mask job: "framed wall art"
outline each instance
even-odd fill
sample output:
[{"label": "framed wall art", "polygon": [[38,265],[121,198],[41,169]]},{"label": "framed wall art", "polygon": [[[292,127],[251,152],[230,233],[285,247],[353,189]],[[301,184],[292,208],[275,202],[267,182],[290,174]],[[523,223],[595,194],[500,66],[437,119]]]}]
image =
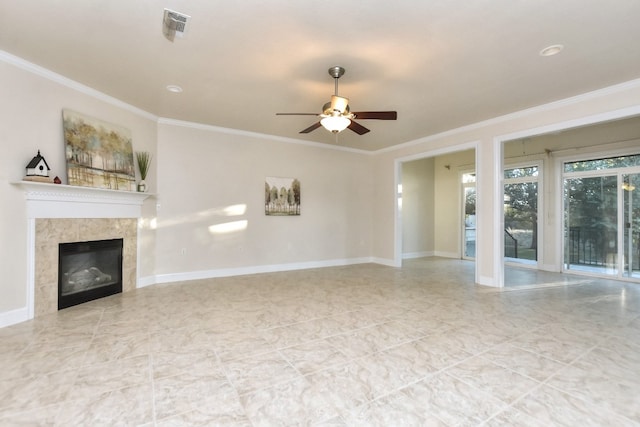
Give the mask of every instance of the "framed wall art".
[{"label": "framed wall art", "polygon": [[300,180],[293,178],[271,177],[267,177],[265,181],[265,215],[272,216],[300,216],[301,208]]},{"label": "framed wall art", "polygon": [[65,155],[67,167],[67,176],[69,185],[128,191],[135,191],[135,171],[131,132],[126,128],[67,110],[63,110],[63,125],[65,145]]}]

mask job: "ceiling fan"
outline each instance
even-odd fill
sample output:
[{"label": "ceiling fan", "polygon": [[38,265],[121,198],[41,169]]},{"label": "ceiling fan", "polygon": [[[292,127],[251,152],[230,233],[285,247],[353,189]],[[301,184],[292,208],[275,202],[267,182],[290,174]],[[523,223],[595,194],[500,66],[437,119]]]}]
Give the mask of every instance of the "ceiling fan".
[{"label": "ceiling fan", "polygon": [[345,69],[339,66],[335,66],[328,69],[329,75],[333,77],[335,82],[335,93],[331,97],[331,101],[324,105],[321,114],[311,113],[276,113],[276,115],[311,115],[321,117],[320,120],[299,133],[309,133],[322,126],[333,133],[337,133],[343,131],[346,127],[360,135],[370,132],[370,130],[356,122],[354,119],[365,120],[363,119],[393,120],[397,119],[397,111],[377,111],[351,112],[348,104],[349,100],[338,95],[338,79],[345,73]]}]

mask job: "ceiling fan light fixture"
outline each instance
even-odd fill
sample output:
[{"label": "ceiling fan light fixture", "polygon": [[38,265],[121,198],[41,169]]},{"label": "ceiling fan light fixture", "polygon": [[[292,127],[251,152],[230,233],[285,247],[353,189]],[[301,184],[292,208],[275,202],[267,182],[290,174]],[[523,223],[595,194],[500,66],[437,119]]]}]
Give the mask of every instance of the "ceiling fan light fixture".
[{"label": "ceiling fan light fixture", "polygon": [[321,125],[326,129],[334,133],[338,133],[344,130],[351,124],[351,120],[346,117],[338,115],[334,115],[336,116],[331,116],[325,117],[320,120]]},{"label": "ceiling fan light fixture", "polygon": [[628,191],[630,192],[635,190],[636,188],[633,184],[626,182],[624,182],[621,187],[623,190]]},{"label": "ceiling fan light fixture", "polygon": [[331,110],[333,111],[337,111],[341,114],[344,114],[348,106],[348,102],[349,102],[348,98],[341,97],[336,95],[332,95],[331,98]]},{"label": "ceiling fan light fixture", "polygon": [[336,134],[348,128],[359,135],[363,135],[371,131],[354,120],[355,119],[397,120],[397,111],[374,111],[352,112],[348,104],[350,99],[338,96],[338,79],[344,74],[345,69],[339,66],[335,66],[328,70],[330,76],[334,78],[335,86],[335,91],[331,98],[331,101],[323,105],[321,114],[305,113],[276,113],[276,115],[311,115],[320,117],[321,119],[298,133],[307,134],[321,127],[331,132]]}]

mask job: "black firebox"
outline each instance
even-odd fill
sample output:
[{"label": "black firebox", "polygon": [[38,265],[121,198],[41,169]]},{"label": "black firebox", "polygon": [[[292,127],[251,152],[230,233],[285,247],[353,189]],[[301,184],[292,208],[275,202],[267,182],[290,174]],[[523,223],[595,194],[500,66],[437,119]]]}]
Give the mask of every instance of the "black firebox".
[{"label": "black firebox", "polygon": [[122,292],[122,281],[123,239],[106,240],[65,243],[59,244],[58,280],[58,310],[93,300]]}]

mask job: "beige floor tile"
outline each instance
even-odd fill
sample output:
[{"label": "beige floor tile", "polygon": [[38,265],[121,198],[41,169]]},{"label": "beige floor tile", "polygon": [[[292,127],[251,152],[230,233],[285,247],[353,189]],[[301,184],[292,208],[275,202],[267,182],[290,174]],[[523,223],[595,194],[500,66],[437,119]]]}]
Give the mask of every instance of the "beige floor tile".
[{"label": "beige floor tile", "polygon": [[152,384],[148,383],[91,395],[73,400],[66,401],[62,406],[56,419],[56,425],[81,425],[85,426],[112,425],[140,425],[154,421]]},{"label": "beige floor tile", "polygon": [[498,414],[484,423],[482,427],[515,427],[513,426],[522,427],[549,427],[550,425],[547,421],[528,415],[513,408],[507,408],[506,410]]},{"label": "beige floor tile", "polygon": [[280,350],[280,352],[289,363],[303,375],[307,375],[328,368],[348,363],[350,359],[344,352],[332,346],[325,340],[318,340],[306,343]]},{"label": "beige floor tile", "polygon": [[554,389],[545,385],[535,390],[513,405],[515,409],[547,425],[562,426],[591,426],[595,427],[610,426],[624,427],[637,426],[638,424],[593,402],[588,402]]},{"label": "beige floor tile", "polygon": [[498,365],[486,359],[477,356],[465,360],[458,364],[446,370],[447,373],[466,383],[491,394],[504,402],[510,404],[540,384],[540,383],[532,379],[519,374],[514,371]]},{"label": "beige floor tile", "polygon": [[358,359],[357,362],[364,367],[371,373],[370,382],[372,385],[375,398],[383,396],[390,392],[407,386],[437,372],[437,369],[430,365],[418,352],[415,343],[407,343],[383,351],[367,355]]},{"label": "beige floor tile", "polygon": [[418,340],[403,344],[400,348],[406,348],[408,353],[413,355],[414,358],[420,358],[426,365],[431,366],[437,370],[443,369],[456,364],[472,355],[464,349],[464,344],[451,329],[443,332],[430,333],[426,336]]},{"label": "beige floor tile", "polygon": [[374,389],[371,380],[371,373],[365,367],[354,361],[347,364],[323,370],[305,377],[310,384],[315,393],[321,394],[324,398],[337,409],[342,416],[346,415],[352,410],[374,399]]},{"label": "beige floor tile", "polygon": [[538,381],[543,381],[568,365],[561,362],[550,359],[546,357],[510,344],[503,344],[489,350],[480,356],[496,364]]},{"label": "beige floor tile", "polygon": [[611,412],[615,412],[640,424],[640,400],[637,395],[638,387],[638,373],[630,370],[628,378],[617,375],[619,371],[612,374],[611,364],[576,363],[576,365],[567,367],[554,375],[545,384],[568,394],[579,398],[586,402],[591,402],[596,407],[604,408]]},{"label": "beige floor tile", "polygon": [[204,349],[180,351],[169,351],[155,352],[151,354],[151,365],[153,378],[155,379],[174,376],[184,374],[207,375],[212,375],[221,373],[222,369],[214,350]]},{"label": "beige floor tile", "polygon": [[416,406],[414,401],[410,399],[407,395],[400,393],[395,393],[363,405],[349,412],[345,419],[348,425],[357,426],[413,426],[436,427],[444,427],[448,426],[444,422],[432,415],[424,413],[420,407]]},{"label": "beige floor tile", "polygon": [[505,409],[508,405],[482,390],[469,385],[445,373],[429,377],[402,390],[414,403],[414,407],[421,409],[423,416],[435,416],[449,425],[474,426],[489,418]]},{"label": "beige floor tile", "polygon": [[142,355],[121,359],[117,359],[104,363],[84,366],[78,369],[69,392],[69,398],[75,400],[86,397],[90,395],[96,395],[111,391],[151,382],[151,372],[149,355]]},{"label": "beige floor tile", "polygon": [[65,371],[57,371],[28,376],[17,379],[4,380],[0,382],[0,413],[25,411],[60,403],[68,399],[73,387],[75,372],[70,370]]},{"label": "beige floor tile", "polygon": [[640,425],[637,397],[640,393],[640,285],[575,276],[508,268],[503,290],[474,285],[474,264],[468,261],[427,258],[404,261],[402,269],[366,264],[156,285],[95,301],[0,330],[0,425],[140,425],[145,427],[199,425],[241,426],[276,425],[353,426],[464,425],[511,426]]},{"label": "beige floor tile", "polygon": [[221,373],[206,375],[198,373],[196,374],[184,374],[171,377],[160,378],[154,381],[154,397],[156,418],[160,420],[195,411],[208,416],[235,415],[241,416],[243,412],[239,403],[237,393],[228,381],[225,375]]},{"label": "beige floor tile", "polygon": [[223,364],[223,368],[233,386],[240,395],[252,392],[273,386],[281,382],[287,382],[299,377],[302,375],[292,367],[279,352],[270,352],[248,357],[241,359],[236,359]]},{"label": "beige floor tile", "polygon": [[254,426],[293,425],[314,425],[334,419],[339,416],[338,411],[329,400],[325,399],[324,395],[311,385],[306,379],[301,377],[289,382],[282,383],[241,396],[241,401],[249,416]]}]

